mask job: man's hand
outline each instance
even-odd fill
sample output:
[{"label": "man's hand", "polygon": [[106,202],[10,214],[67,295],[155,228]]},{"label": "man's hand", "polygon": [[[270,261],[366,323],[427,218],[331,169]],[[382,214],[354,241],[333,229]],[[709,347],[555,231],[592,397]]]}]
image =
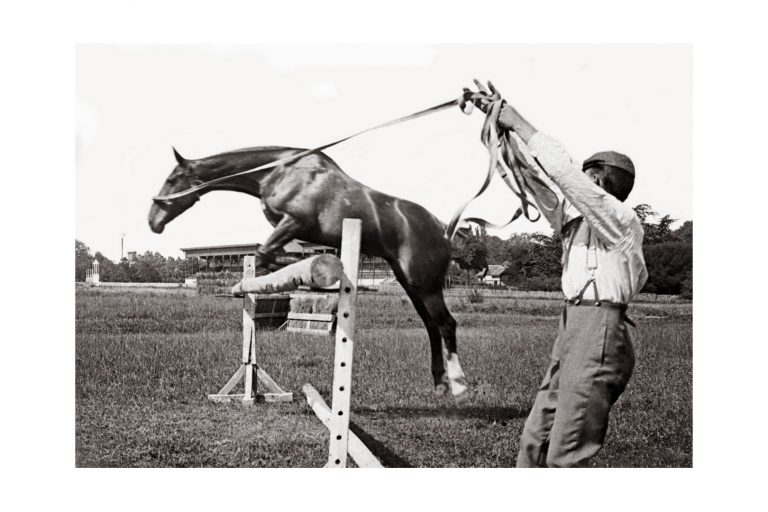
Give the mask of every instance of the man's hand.
[{"label": "man's hand", "polygon": [[513,131],[527,144],[536,132],[536,129],[524,118],[518,113],[516,109],[509,104],[505,103],[500,110],[497,123],[501,128]]},{"label": "man's hand", "polygon": [[475,92],[470,89],[465,87],[463,90],[465,94],[472,94],[473,96],[471,100],[475,107],[487,114],[491,104],[496,101],[501,100],[501,96],[490,81],[488,83],[488,87],[490,91],[483,86],[477,79],[473,79],[474,83],[479,91]]},{"label": "man's hand", "polygon": [[465,94],[472,94],[471,100],[474,105],[483,112],[487,114],[492,104],[498,101],[502,101],[502,103],[497,121],[497,125],[501,128],[507,130],[515,131],[526,144],[536,132],[536,129],[518,113],[516,109],[503,100],[499,92],[489,80],[487,90],[482,83],[475,79],[474,82],[478,90],[475,93],[468,88],[464,88]]},{"label": "man's hand", "polygon": [[514,126],[517,119],[521,117],[517,112],[512,106],[505,102],[500,110],[497,122],[499,126],[505,129],[510,130],[514,130]]}]

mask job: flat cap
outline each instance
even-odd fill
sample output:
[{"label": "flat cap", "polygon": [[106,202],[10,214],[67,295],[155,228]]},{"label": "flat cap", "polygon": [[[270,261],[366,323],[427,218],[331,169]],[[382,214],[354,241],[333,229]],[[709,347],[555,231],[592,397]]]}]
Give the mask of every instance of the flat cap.
[{"label": "flat cap", "polygon": [[634,165],[630,158],[623,154],[612,151],[607,151],[603,152],[599,152],[586,159],[583,164],[583,170],[585,171],[589,168],[598,165],[606,165],[618,168],[627,172],[634,176],[635,176],[635,170]]}]

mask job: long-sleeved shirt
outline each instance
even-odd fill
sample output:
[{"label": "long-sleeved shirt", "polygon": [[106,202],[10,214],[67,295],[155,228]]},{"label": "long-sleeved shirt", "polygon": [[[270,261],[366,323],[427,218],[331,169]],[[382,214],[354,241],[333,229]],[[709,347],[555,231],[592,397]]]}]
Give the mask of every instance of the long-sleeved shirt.
[{"label": "long-sleeved shirt", "polygon": [[[547,188],[528,179],[528,188],[542,213],[558,233],[568,221],[580,215],[585,219],[577,227],[564,234],[564,244],[562,288],[566,298],[571,299],[577,297],[591,277],[594,277],[599,298],[594,296],[594,288],[591,284],[584,292],[583,300],[603,300],[625,304],[629,303],[644,285],[647,279],[647,272],[642,251],[643,228],[634,210],[591,181],[558,142],[539,132],[529,140],[527,147],[518,139],[520,148],[528,164],[522,168],[524,173],[533,173],[546,183]],[[538,166],[533,159],[537,159],[544,171]]]}]

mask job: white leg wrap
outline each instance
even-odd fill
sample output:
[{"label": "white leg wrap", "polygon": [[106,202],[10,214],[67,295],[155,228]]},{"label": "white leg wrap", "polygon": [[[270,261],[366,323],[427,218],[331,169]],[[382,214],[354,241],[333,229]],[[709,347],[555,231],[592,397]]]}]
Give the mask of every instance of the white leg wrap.
[{"label": "white leg wrap", "polygon": [[457,353],[452,354],[446,354],[446,368],[452,394],[455,396],[461,395],[468,391],[468,385],[467,387],[465,376],[460,364]]}]

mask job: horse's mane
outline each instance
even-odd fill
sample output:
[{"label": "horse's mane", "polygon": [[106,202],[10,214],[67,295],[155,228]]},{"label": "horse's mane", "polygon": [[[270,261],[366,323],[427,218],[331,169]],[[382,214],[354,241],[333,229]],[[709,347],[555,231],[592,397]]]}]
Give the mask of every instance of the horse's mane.
[{"label": "horse's mane", "polygon": [[301,149],[281,146],[257,146],[237,149],[215,154],[195,160],[200,164],[207,166],[211,166],[215,167],[224,163],[232,163],[240,159],[253,157],[257,155],[263,155],[265,163],[271,160],[276,160],[284,155],[277,155],[277,153],[296,152],[302,151]]}]

